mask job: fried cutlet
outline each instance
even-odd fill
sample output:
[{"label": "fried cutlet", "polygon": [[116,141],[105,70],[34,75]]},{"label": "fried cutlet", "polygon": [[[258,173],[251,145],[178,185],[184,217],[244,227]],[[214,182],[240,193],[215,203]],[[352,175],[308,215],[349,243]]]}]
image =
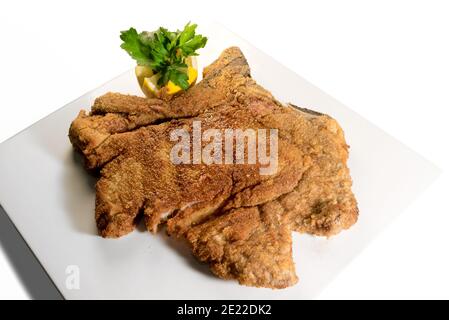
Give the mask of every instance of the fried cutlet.
[{"label": "fried cutlet", "polygon": [[[293,285],[297,280],[291,250],[291,231],[297,231],[322,236],[332,236],[356,223],[358,213],[357,204],[351,189],[352,184],[347,165],[348,149],[342,130],[336,121],[327,115],[282,104],[251,78],[248,64],[240,49],[233,47],[224,51],[218,59],[204,70],[203,81],[169,101],[111,93],[97,98],[89,114],[82,110],[70,127],[69,136],[73,146],[83,154],[87,169],[100,169],[101,176],[96,186],[96,218],[98,230],[103,237],[119,237],[131,232],[142,214],[148,230],[155,232],[160,224],[166,223],[168,234],[187,240],[196,258],[209,264],[213,273],[220,277],[237,279],[241,284],[264,287],[281,288]],[[278,129],[278,168],[272,175],[260,175],[260,164],[174,164],[170,159],[170,153],[175,143],[170,138],[170,132],[181,128],[190,132],[195,121],[200,121],[203,129]]]}]

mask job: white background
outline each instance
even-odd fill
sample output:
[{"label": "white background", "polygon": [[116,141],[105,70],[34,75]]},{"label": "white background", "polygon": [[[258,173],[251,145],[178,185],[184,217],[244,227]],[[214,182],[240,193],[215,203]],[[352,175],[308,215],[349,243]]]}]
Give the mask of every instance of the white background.
[{"label": "white background", "polygon": [[[126,1],[118,3],[94,1],[4,1],[0,2],[0,143],[60,107],[130,68],[134,64],[120,48],[119,31],[134,26],[139,29],[153,29],[159,26],[180,27],[190,20],[208,19],[218,21],[426,157],[444,170],[442,176],[405,212],[397,219],[322,293],[321,298],[449,298],[449,212],[448,207],[449,125],[449,4],[445,1],[262,1]],[[0,244],[0,299],[26,299],[30,296]]]}]

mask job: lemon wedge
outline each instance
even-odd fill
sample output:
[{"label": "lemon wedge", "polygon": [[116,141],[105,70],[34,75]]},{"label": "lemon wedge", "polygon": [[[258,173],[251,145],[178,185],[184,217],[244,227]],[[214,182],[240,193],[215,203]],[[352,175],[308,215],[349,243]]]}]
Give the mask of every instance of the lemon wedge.
[{"label": "lemon wedge", "polygon": [[153,97],[158,96],[160,89],[157,84],[158,80],[159,80],[160,76],[159,74],[154,74],[153,76],[144,78],[142,83],[141,88],[144,94],[149,98]]},{"label": "lemon wedge", "polygon": [[[160,74],[154,74],[150,67],[143,66],[137,66],[135,69],[135,73],[140,86],[144,94],[149,98],[154,97],[160,97],[162,93],[170,96],[180,92],[182,88],[170,81],[163,87],[159,87],[157,83],[160,77]],[[187,71],[188,77],[188,82],[190,86],[194,84],[198,77],[198,70],[196,57],[188,57],[185,61],[188,67]]]},{"label": "lemon wedge", "polygon": [[146,66],[139,66],[139,65],[135,67],[135,74],[137,78],[138,82],[141,88],[143,85],[143,83],[145,78],[153,76],[153,72],[151,68]]},{"label": "lemon wedge", "polygon": [[[194,68],[190,66],[189,65],[187,73],[188,75],[188,81],[189,85],[192,85],[196,81],[198,74],[197,69]],[[171,95],[176,93],[182,90],[182,88],[176,85],[171,81],[169,81],[166,86],[167,90],[167,93]]]}]

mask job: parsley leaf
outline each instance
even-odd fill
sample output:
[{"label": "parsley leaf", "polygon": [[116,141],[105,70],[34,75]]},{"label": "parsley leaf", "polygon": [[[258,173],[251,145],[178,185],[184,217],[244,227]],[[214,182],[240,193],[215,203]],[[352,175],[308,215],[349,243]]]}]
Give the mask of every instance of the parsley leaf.
[{"label": "parsley leaf", "polygon": [[186,89],[189,87],[188,78],[188,77],[187,73],[186,73],[174,68],[169,68],[169,80],[181,87],[181,88]]},{"label": "parsley leaf", "polygon": [[135,28],[131,28],[126,31],[122,31],[120,37],[123,41],[121,48],[128,52],[131,57],[136,60],[139,65],[149,66],[151,62],[149,58],[149,51],[147,47],[142,46],[139,40],[139,36]]},{"label": "parsley leaf", "polygon": [[204,47],[207,42],[207,38],[196,34],[197,25],[193,24],[187,23],[182,31],[178,30],[173,32],[161,27],[157,30],[153,32],[146,31],[139,33],[133,27],[126,31],[122,31],[120,37],[123,42],[120,46],[136,61],[138,65],[148,66],[152,68],[153,72],[161,74],[157,85],[162,86],[166,85],[169,80],[185,90],[189,87],[186,60],[190,56],[194,56],[198,55],[197,50]]},{"label": "parsley leaf", "polygon": [[183,30],[180,35],[179,40],[179,48],[185,56],[197,55],[195,51],[205,46],[208,39],[199,35],[195,35],[195,32],[197,25],[188,23]]}]

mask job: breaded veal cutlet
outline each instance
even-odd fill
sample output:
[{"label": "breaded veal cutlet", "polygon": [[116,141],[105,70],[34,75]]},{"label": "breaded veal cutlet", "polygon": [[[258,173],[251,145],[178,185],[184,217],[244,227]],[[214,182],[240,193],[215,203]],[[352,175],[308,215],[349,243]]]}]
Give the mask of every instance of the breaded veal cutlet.
[{"label": "breaded veal cutlet", "polygon": [[[238,47],[232,47],[225,50],[218,59],[205,69],[202,81],[188,90],[168,101],[113,93],[109,93],[97,98],[89,114],[82,110],[70,126],[69,137],[74,147],[84,155],[86,168],[100,170],[101,176],[96,185],[96,222],[101,236],[113,238],[125,235],[133,230],[142,214],[149,231],[155,232],[161,224],[166,224],[169,235],[187,240],[195,256],[201,261],[208,263],[213,273],[221,278],[238,280],[240,284],[259,287],[282,288],[295,284],[297,280],[292,254],[292,231],[328,237],[350,227],[357,221],[358,213],[357,202],[351,190],[352,182],[347,165],[348,149],[342,129],[334,119],[326,115],[280,103],[271,94],[252,79],[247,61]],[[210,128],[222,130],[229,128],[278,129],[278,169],[273,175],[261,175],[259,164],[177,164],[170,162],[170,151],[176,142],[170,141],[170,132],[181,127],[191,131],[193,121],[201,121],[203,131]]]}]

